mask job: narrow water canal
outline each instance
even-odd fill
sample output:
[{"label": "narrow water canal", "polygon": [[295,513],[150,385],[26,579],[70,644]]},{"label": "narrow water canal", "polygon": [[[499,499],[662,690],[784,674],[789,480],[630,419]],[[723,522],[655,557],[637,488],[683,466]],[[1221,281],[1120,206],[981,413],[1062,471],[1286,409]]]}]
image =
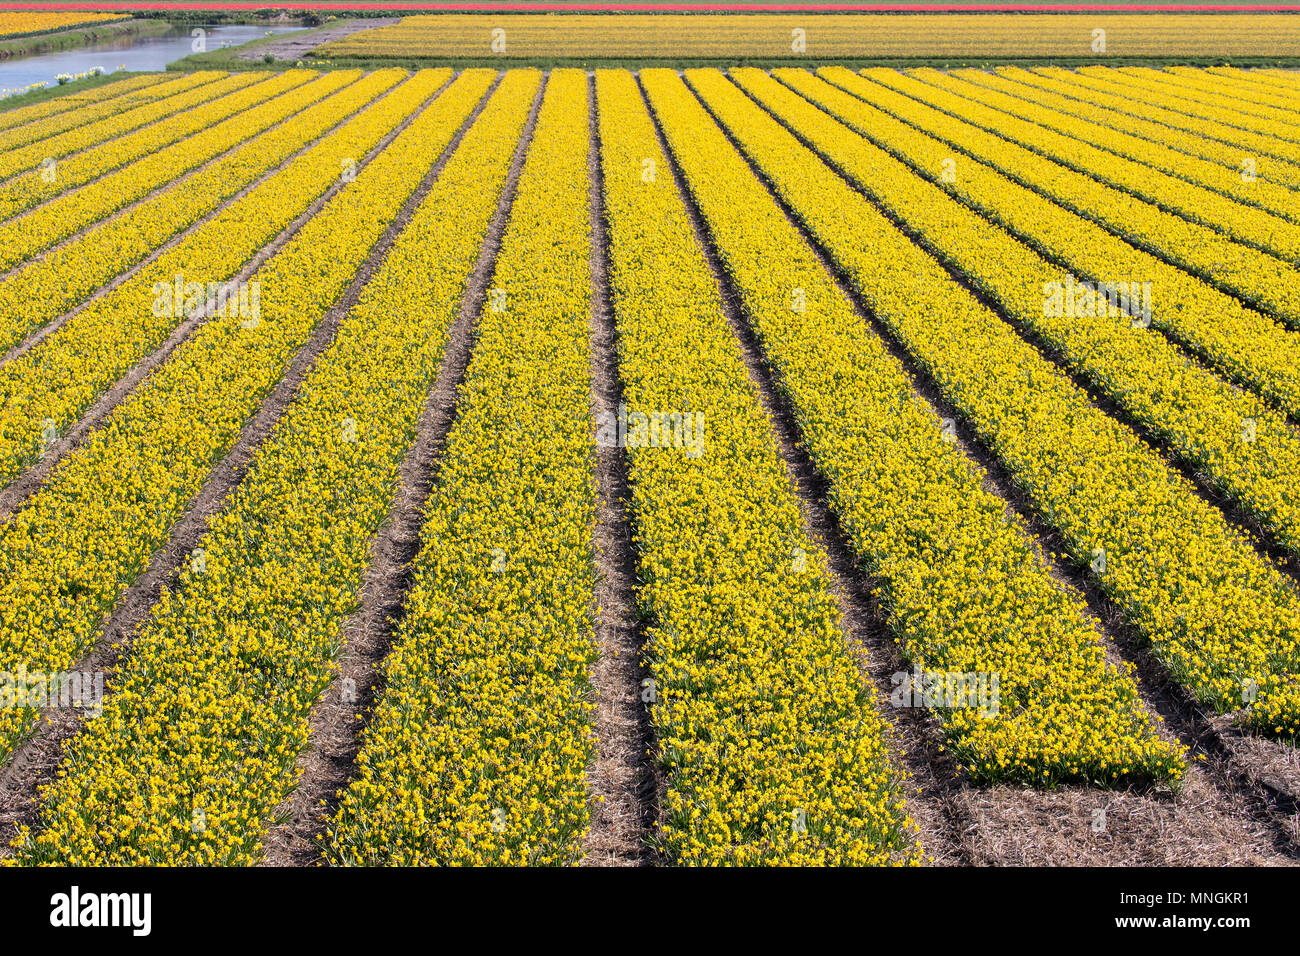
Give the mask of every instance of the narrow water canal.
[{"label": "narrow water canal", "polygon": [[107,74],[118,70],[139,71],[162,71],[167,64],[194,52],[192,31],[200,27],[204,32],[203,40],[209,51],[225,45],[236,46],[272,33],[281,34],[304,29],[294,26],[241,25],[208,25],[182,24],[165,34],[152,36],[127,36],[75,49],[56,51],[0,62],[0,97],[21,91],[32,84],[43,81],[49,86],[55,85],[59,74],[77,75],[98,67]]}]

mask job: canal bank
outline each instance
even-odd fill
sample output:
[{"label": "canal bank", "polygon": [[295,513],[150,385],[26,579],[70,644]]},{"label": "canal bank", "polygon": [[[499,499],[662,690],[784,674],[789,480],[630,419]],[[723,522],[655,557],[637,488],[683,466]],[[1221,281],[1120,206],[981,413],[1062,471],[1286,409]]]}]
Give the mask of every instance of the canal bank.
[{"label": "canal bank", "polygon": [[[102,77],[87,76],[97,70],[106,76],[126,72],[151,72],[165,70],[170,63],[195,54],[239,46],[252,41],[300,31],[305,27],[280,22],[251,24],[219,23],[180,23],[160,21],[135,21],[143,23],[157,23],[160,29],[116,35],[72,48],[60,49],[0,61],[0,96],[20,91],[24,104],[45,97],[33,95],[87,87],[104,81]],[[58,81],[60,77],[86,77],[61,88]],[[40,83],[45,87],[26,93],[21,93]],[[16,105],[5,99],[4,109]]]}]

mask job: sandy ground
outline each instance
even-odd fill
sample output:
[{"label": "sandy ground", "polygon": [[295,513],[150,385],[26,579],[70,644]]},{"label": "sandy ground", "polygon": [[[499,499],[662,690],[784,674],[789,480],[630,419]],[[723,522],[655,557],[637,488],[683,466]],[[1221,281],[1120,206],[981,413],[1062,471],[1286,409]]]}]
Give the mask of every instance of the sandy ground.
[{"label": "sandy ground", "polygon": [[386,18],[371,18],[346,21],[327,28],[286,35],[268,44],[258,45],[240,53],[239,58],[247,60],[262,60],[268,53],[280,60],[298,60],[308,55],[316,48],[326,43],[360,31],[394,24],[400,21],[400,17]]}]

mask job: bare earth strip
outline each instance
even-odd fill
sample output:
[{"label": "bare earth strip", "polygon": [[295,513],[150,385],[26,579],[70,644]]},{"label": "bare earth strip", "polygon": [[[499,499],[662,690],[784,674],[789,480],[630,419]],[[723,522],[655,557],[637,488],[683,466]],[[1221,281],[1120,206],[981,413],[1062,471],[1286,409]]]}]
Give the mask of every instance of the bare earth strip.
[{"label": "bare earth strip", "polygon": [[[583,846],[584,865],[617,866],[651,865],[659,860],[648,842],[658,820],[666,781],[654,765],[651,751],[652,735],[648,708],[640,699],[641,681],[649,676],[640,656],[645,637],[635,600],[636,558],[629,505],[631,498],[626,452],[623,448],[598,446],[595,547],[597,564],[596,633],[601,650],[591,675],[596,694],[593,724],[596,735],[596,757],[587,774],[592,799],[591,824]],[[618,370],[617,335],[611,305],[608,238],[604,213],[604,191],[593,75],[589,75],[589,212],[592,238],[591,281],[593,291],[591,309],[592,413],[616,410],[624,396]]]},{"label": "bare earth strip", "polygon": [[[411,583],[412,563],[418,551],[425,509],[445,443],[457,413],[457,391],[472,353],[476,319],[483,305],[545,89],[544,81],[539,87],[518,142],[495,211],[464,292],[439,371],[420,418],[415,441],[402,462],[399,484],[384,526],[371,542],[371,559],[362,583],[360,608],[342,625],[345,641],[337,675],[313,709],[309,727],[309,746],[298,758],[299,784],[277,815],[285,822],[267,830],[263,866],[300,866],[320,864],[321,837],[337,808],[338,796],[350,779],[361,744],[359,715],[369,715],[382,690],[382,663],[389,652]],[[484,98],[434,169],[439,172],[488,101]],[[343,681],[352,681],[345,696]]]},{"label": "bare earth strip", "polygon": [[[112,412],[144,379],[165,362],[196,328],[211,318],[212,311],[206,308],[178,324],[164,343],[93,404],[76,424],[70,427],[65,435],[51,445],[41,459],[0,491],[0,522],[7,521],[46,481],[61,460],[81,446]],[[339,178],[301,214],[258,252],[225,286],[228,291],[235,290],[286,244],[345,184]],[[449,78],[425,103],[385,136],[358,164],[358,171],[382,152],[451,83]],[[128,278],[133,272],[120,277],[93,298],[100,298]],[[89,305],[92,298],[58,321],[62,324]],[[277,173],[277,168],[240,193],[244,194]],[[175,240],[178,241],[198,227],[197,223]],[[384,99],[378,96],[369,106]],[[295,157],[310,148],[309,143]]]},{"label": "bare earth strip", "polygon": [[400,16],[349,21],[326,29],[310,32],[305,35],[292,34],[267,44],[257,46],[238,55],[242,60],[259,61],[268,53],[278,60],[295,61],[311,53],[318,47],[324,44],[360,31],[400,23]]},{"label": "bare earth strip", "polygon": [[[968,862],[981,865],[1164,865],[1287,864],[1300,857],[1273,801],[1239,774],[1226,772],[1221,761],[1199,760],[1201,731],[1145,684],[1140,684],[1148,710],[1164,719],[1162,735],[1188,745],[1194,759],[1177,794],[1160,787],[1118,791],[1068,785],[1049,791],[1010,785],[979,787],[969,785],[937,751],[939,731],[935,722],[907,715],[897,731],[908,751],[905,761],[923,798],[919,804],[909,792],[909,810],[922,828],[921,843],[936,863]],[[1027,526],[1041,555],[1051,556],[1056,539],[992,454],[977,441],[938,390],[854,291],[852,284],[774,190],[762,172],[750,166],[868,326],[874,330],[907,371],[917,393],[935,409],[937,418],[955,421],[960,446],[987,472],[986,488],[1000,496]],[[1130,657],[1131,639],[1123,636],[1121,616],[1084,576],[1048,560],[1056,577],[1083,592],[1108,637],[1106,651],[1113,661]],[[889,688],[889,675],[904,668],[878,608],[871,608],[881,635],[872,639],[869,626],[863,639],[871,651],[866,664],[877,688]],[[798,427],[787,406],[783,413],[778,404],[772,416],[798,456],[803,454]],[[828,535],[828,550],[838,575],[842,570],[849,582],[867,583],[844,539],[852,569],[839,567],[833,535]],[[810,510],[825,510],[829,527],[837,527],[822,492],[804,498]],[[1148,653],[1148,665],[1136,660],[1141,677],[1166,672]],[[674,163],[679,189],[686,193]],[[710,259],[716,263],[716,253],[709,244]],[[931,768],[918,772],[919,765],[928,762]]]},{"label": "bare earth strip", "polygon": [[[384,233],[343,294],[316,325],[305,345],[297,352],[275,388],[254,417],[246,423],[230,452],[213,468],[205,485],[190,503],[184,516],[174,525],[167,543],[153,556],[147,569],[124,593],[103,627],[100,643],[90,655],[71,670],[78,672],[109,671],[128,652],[134,636],[163,589],[175,581],[179,568],[205,532],[210,518],[220,511],[245,474],[255,455],[299,390],[302,380],[333,339],[340,323],[355,305],[361,291],[415,207],[414,196]],[[48,707],[31,737],[15,751],[8,765],[0,771],[0,858],[13,855],[8,845],[21,826],[36,826],[40,787],[54,778],[66,743],[80,731],[86,719],[82,710]],[[446,83],[433,94],[366,157],[366,163],[425,110],[446,89]],[[259,257],[264,259],[273,254],[265,249]]]}]

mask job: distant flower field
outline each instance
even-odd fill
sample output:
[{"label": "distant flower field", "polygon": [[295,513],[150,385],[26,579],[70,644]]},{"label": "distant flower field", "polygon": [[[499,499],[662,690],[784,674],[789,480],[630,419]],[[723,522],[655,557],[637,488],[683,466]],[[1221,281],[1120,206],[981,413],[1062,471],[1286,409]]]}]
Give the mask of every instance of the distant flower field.
[{"label": "distant flower field", "polygon": [[0,39],[8,37],[28,35],[73,27],[88,26],[103,22],[124,19],[123,15],[114,13],[46,12],[0,12]]},{"label": "distant flower field", "polygon": [[[592,781],[612,761],[642,780],[632,845],[665,864],[920,864],[928,855],[909,758],[972,790],[1176,791],[1196,765],[1187,740],[1165,726],[1165,698],[1278,754],[1294,753],[1300,708],[1300,78],[1288,70],[1115,67],[975,69],[380,69],[212,71],[134,77],[0,113],[0,759],[29,790],[0,789],[7,863],[252,865],[290,845],[299,860],[329,864],[577,864],[612,818]],[[510,18],[417,19],[339,41],[333,55],[453,54]],[[845,31],[809,27],[808,48],[832,54],[906,42],[882,21]],[[665,22],[651,42],[699,52],[736,43],[731,33]],[[641,39],[581,28],[551,51],[640,50]],[[1115,48],[1201,43],[1203,34],[1148,39],[1118,16],[1104,20]],[[1087,50],[1087,17],[1032,42]],[[616,628],[636,636],[625,678],[606,669]],[[538,30],[506,25],[508,57],[554,41]],[[959,23],[936,35],[916,18],[911,43],[975,43]],[[789,19],[774,17],[754,53],[789,44]],[[1295,42],[1261,20],[1242,45]],[[923,712],[931,737],[899,737],[911,711]],[[1024,30],[991,41],[1005,53],[1030,42]],[[43,776],[23,754],[52,747]],[[608,541],[624,542],[623,579]]]},{"label": "distant flower field", "polygon": [[1293,56],[1300,47],[1300,16],[1282,14],[1148,15],[1098,12],[1085,14],[748,14],[744,15],[444,14],[405,17],[398,23],[359,32],[323,45],[315,52],[327,57],[459,57],[544,58],[803,58],[814,60],[855,58],[1086,57],[1164,56],[1249,57]]}]

